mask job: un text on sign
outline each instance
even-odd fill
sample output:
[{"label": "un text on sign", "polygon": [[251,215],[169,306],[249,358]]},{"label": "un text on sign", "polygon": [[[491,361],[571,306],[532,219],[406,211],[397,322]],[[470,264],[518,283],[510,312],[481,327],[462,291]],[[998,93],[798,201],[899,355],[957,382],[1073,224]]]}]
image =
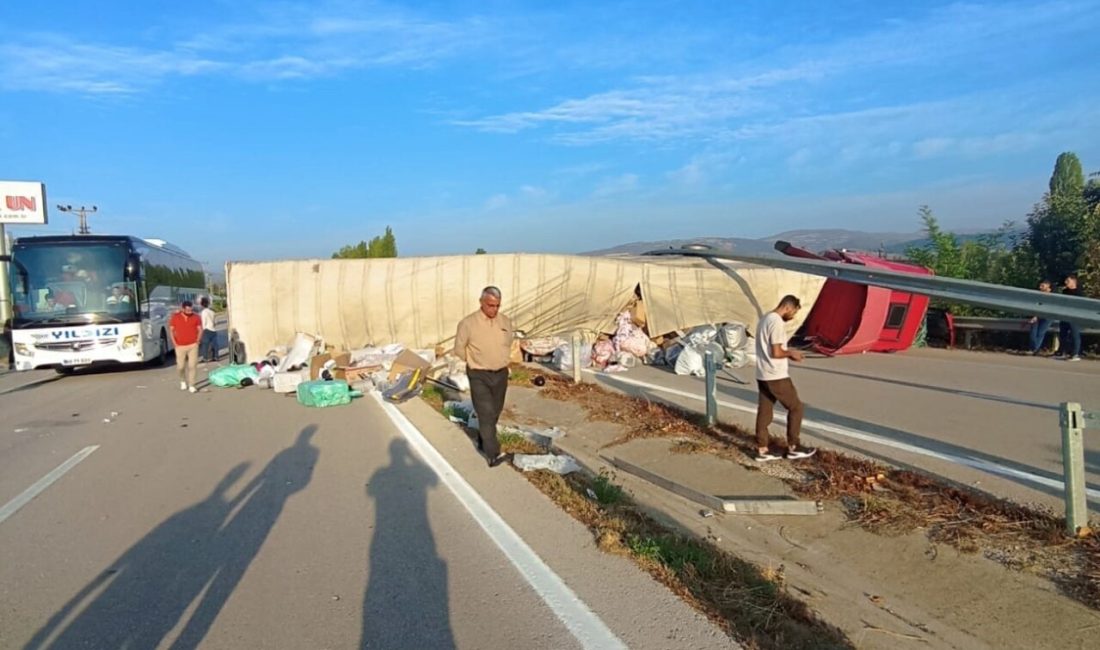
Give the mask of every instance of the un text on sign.
[{"label": "un text on sign", "polygon": [[0,181],[0,224],[22,224],[26,225],[47,223],[47,210],[45,188],[44,183],[33,181]]}]

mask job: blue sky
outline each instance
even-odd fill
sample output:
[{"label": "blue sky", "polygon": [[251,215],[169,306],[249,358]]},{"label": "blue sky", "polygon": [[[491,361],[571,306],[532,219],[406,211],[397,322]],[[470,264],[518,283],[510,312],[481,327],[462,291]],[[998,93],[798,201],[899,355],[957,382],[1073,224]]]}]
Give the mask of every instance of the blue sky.
[{"label": "blue sky", "polygon": [[[578,252],[636,240],[702,236],[761,237],[789,229],[833,227],[882,231],[915,231],[917,206],[929,203],[948,227],[973,230],[1023,218],[1042,194],[1058,152],[1077,151],[1088,171],[1100,170],[1100,1],[955,3],[812,1],[556,2],[359,2],[262,3],[230,0],[175,3],[57,2],[7,3],[0,11],[0,137],[5,151],[0,178],[43,180],[51,203],[98,204],[92,229],[167,238],[207,261],[320,256],[393,226],[402,255],[521,251]],[[54,209],[48,231],[70,231],[75,219]]]}]

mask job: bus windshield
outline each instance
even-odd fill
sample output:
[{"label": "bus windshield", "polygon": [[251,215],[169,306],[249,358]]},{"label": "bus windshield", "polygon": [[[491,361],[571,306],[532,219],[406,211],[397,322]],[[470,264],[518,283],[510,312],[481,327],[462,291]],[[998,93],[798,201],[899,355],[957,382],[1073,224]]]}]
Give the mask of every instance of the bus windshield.
[{"label": "bus windshield", "polygon": [[137,283],[127,279],[125,269],[129,247],[122,241],[90,244],[46,244],[16,245],[13,250],[10,278],[14,310],[13,327],[17,328],[48,324],[55,325],[104,322],[132,322],[138,320]]}]

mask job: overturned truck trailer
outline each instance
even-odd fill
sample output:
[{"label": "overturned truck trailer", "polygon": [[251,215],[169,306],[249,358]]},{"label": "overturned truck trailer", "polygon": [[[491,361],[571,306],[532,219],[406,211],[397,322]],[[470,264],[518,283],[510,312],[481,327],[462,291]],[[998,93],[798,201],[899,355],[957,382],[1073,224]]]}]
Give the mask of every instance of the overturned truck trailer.
[{"label": "overturned truck trailer", "polygon": [[[349,260],[296,260],[265,262],[229,262],[226,267],[230,331],[243,357],[253,361],[302,332],[321,336],[329,344],[345,350],[394,342],[417,348],[451,345],[459,319],[475,310],[482,287],[496,285],[503,291],[503,311],[511,317],[515,327],[534,337],[578,331],[599,332],[613,330],[614,317],[640,293],[646,304],[648,330],[652,336],[707,323],[742,322],[751,326],[786,293],[800,296],[807,314],[825,281],[820,276],[739,263],[722,270],[700,259],[601,257],[529,254],[488,255]],[[801,323],[791,322],[792,332]]]}]

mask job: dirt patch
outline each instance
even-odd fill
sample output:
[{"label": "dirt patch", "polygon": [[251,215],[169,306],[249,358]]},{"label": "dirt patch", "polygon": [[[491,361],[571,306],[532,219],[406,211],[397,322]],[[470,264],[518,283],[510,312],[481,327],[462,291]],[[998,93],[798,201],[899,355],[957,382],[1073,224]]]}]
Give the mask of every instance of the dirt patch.
[{"label": "dirt patch", "polygon": [[[748,648],[765,650],[855,648],[843,632],[820,619],[806,604],[790,593],[781,567],[760,568],[721,549],[713,541],[679,533],[647,516],[609,474],[590,475],[579,473],[562,476],[545,470],[521,474],[571,516],[589,528],[601,551],[627,557]],[[504,453],[545,453],[549,451],[519,434],[503,433],[498,436]],[[648,435],[673,435],[684,426],[671,420],[671,411],[662,405],[649,403],[642,410],[658,417],[662,423]],[[438,412],[444,413],[442,394],[425,390],[421,397]],[[464,428],[469,436],[477,433]]]},{"label": "dirt patch", "polygon": [[976,491],[964,489],[916,472],[891,468],[866,460],[820,449],[813,458],[793,463],[758,465],[749,458],[755,445],[754,435],[738,427],[722,425],[710,430],[703,426],[699,416],[674,407],[616,393],[591,384],[576,385],[550,377],[539,395],[552,399],[577,402],[588,411],[590,419],[618,422],[628,430],[610,445],[634,439],[665,436],[685,438],[672,447],[678,453],[713,453],[787,482],[796,493],[808,498],[838,502],[851,521],[874,533],[889,536],[921,531],[934,543],[949,545],[964,553],[980,553],[1015,570],[1032,572],[1052,580],[1065,594],[1093,608],[1100,609],[1100,542],[1095,535],[1074,540],[1063,534],[1065,519],[1046,509],[1016,504]]},{"label": "dirt patch", "polygon": [[662,403],[635,398],[612,400],[606,399],[610,395],[619,396],[592,384],[574,384],[554,378],[548,380],[540,395],[554,400],[575,402],[585,408],[590,420],[620,423],[630,423],[625,433],[605,446],[610,447],[640,438],[669,437],[688,437],[703,440],[701,433],[701,420],[693,414],[686,413]]},{"label": "dirt patch", "polygon": [[761,569],[719,548],[709,539],[699,539],[674,532],[642,513],[635,503],[604,474],[594,477],[574,474],[564,477],[545,471],[524,474],[530,481],[564,510],[591,530],[600,550],[628,557],[675,593],[749,648],[850,648],[855,647],[841,631],[822,621],[801,601],[788,592],[781,566]]}]

